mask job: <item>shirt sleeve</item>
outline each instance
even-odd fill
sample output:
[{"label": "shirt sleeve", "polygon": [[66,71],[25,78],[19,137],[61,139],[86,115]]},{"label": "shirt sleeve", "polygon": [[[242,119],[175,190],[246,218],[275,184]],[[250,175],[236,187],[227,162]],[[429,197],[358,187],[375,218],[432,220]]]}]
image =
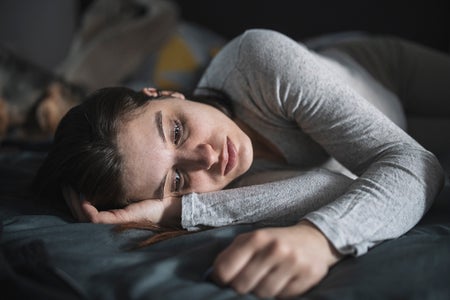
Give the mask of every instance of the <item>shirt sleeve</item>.
[{"label": "shirt sleeve", "polygon": [[324,148],[326,152],[358,176],[347,191],[330,203],[308,214],[306,218],[317,226],[341,253],[359,255],[365,253],[372,246],[383,240],[397,237],[411,228],[419,221],[441,189],[443,181],[443,171],[436,157],[420,145],[344,82],[335,76],[310,52],[306,48],[282,34],[265,30],[253,30],[245,33],[241,40],[238,68],[248,83],[251,96],[263,110],[297,124],[299,128]]},{"label": "shirt sleeve", "polygon": [[216,227],[232,224],[253,223],[259,222],[267,224],[286,225],[296,222],[308,213],[332,201],[345,192],[352,182],[349,177],[323,169],[314,169],[309,171],[299,172],[289,172],[273,171],[256,174],[266,180],[270,177],[270,182],[214,192],[200,194],[194,193],[182,196],[182,227],[189,230],[196,230],[200,225]]}]

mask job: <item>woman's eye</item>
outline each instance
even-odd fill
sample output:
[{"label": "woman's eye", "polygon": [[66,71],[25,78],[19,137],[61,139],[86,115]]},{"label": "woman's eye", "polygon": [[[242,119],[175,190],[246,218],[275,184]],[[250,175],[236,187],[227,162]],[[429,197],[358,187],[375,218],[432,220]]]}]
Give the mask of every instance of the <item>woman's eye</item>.
[{"label": "woman's eye", "polygon": [[183,129],[181,123],[179,121],[175,121],[174,123],[173,134],[173,141],[175,145],[178,145],[181,139]]},{"label": "woman's eye", "polygon": [[174,178],[173,189],[174,192],[180,192],[181,188],[181,176],[179,170],[175,170],[175,174]]}]

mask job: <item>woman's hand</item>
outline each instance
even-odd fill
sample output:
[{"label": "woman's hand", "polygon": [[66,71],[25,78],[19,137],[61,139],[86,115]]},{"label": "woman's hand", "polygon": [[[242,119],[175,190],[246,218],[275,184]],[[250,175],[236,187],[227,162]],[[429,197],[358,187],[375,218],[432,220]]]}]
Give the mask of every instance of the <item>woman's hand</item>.
[{"label": "woman's hand", "polygon": [[330,267],[339,261],[341,257],[321,232],[311,222],[303,221],[298,224],[290,227],[261,229],[238,236],[229,247],[219,254],[214,263],[212,277],[218,284],[230,286],[241,294],[252,292],[260,297],[290,297],[304,293],[317,284],[327,274]]},{"label": "woman's hand", "polygon": [[157,224],[168,225],[180,224],[181,212],[181,201],[180,197],[168,197],[161,200],[155,199],[144,200],[130,204],[122,209],[117,209],[100,211],[86,199],[81,199],[70,187],[64,187],[63,192],[65,200],[71,211],[73,216],[81,222],[103,223],[112,224],[126,223],[131,222],[150,221]]}]

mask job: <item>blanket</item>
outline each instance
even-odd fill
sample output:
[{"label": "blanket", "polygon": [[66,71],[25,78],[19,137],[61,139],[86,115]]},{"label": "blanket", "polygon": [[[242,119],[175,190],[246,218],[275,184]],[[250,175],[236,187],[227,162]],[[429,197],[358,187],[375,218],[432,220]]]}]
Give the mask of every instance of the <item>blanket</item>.
[{"label": "blanket", "polygon": [[[77,223],[65,207],[47,207],[35,204],[33,194],[27,189],[45,153],[20,151],[0,154],[0,216],[1,220],[0,257],[2,294],[10,295],[8,299],[206,299],[256,299],[253,295],[238,295],[229,287],[218,286],[205,275],[217,254],[227,246],[238,234],[259,228],[258,224],[228,226],[181,236],[144,248],[134,249],[138,242],[153,233],[145,230],[130,230],[116,233],[114,225]],[[381,243],[362,257],[348,257],[333,267],[323,281],[299,299],[449,299],[450,295],[450,217],[450,183],[447,179],[444,189],[433,206],[420,223],[400,238]]]}]

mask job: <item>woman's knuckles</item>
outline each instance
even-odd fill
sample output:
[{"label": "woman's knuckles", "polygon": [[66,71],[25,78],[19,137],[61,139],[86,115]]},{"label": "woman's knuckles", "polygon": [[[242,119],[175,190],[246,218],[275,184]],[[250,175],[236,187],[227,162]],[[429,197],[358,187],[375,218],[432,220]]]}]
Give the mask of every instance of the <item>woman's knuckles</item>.
[{"label": "woman's knuckles", "polygon": [[284,241],[277,238],[274,238],[269,244],[267,248],[267,252],[270,256],[278,258],[283,258],[283,260],[288,259],[291,261],[295,261],[297,257],[296,253],[296,249],[293,249],[292,245],[289,244]]}]

